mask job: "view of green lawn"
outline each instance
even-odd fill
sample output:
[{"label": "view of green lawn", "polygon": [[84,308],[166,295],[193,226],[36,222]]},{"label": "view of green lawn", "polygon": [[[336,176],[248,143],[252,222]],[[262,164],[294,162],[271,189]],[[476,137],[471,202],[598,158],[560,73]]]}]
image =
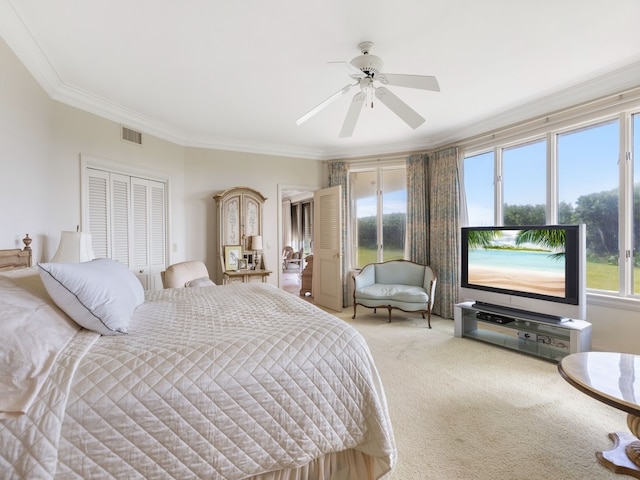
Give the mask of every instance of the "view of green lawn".
[{"label": "view of green lawn", "polygon": [[[594,289],[614,291],[618,291],[618,266],[613,264],[587,261],[586,278],[587,276],[587,288]],[[640,267],[634,267],[634,293],[640,293]]]},{"label": "view of green lawn", "polygon": [[[359,247],[357,255],[358,255],[357,266],[359,268],[361,268],[368,264],[377,262],[377,250],[374,248],[369,248]],[[384,261],[399,259],[404,259],[404,252],[402,248],[384,247]]]}]

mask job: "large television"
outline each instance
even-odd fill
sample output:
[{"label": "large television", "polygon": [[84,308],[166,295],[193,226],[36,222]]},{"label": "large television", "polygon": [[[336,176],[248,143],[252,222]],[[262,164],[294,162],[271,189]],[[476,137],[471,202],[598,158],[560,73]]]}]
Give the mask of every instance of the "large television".
[{"label": "large television", "polygon": [[484,227],[463,227],[461,233],[461,266],[460,299],[476,301],[478,307],[493,308],[528,312],[540,315],[542,319],[560,322],[569,319],[586,319],[585,225],[539,225],[511,227],[498,226]]}]

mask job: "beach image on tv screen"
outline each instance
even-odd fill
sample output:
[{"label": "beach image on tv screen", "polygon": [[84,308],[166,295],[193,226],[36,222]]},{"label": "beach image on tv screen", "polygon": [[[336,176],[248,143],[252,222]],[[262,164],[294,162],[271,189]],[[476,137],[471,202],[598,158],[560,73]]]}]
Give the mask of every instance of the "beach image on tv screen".
[{"label": "beach image on tv screen", "polygon": [[565,279],[564,230],[554,230],[536,229],[534,230],[489,230],[469,232],[468,269],[468,282],[475,285],[565,298]]}]

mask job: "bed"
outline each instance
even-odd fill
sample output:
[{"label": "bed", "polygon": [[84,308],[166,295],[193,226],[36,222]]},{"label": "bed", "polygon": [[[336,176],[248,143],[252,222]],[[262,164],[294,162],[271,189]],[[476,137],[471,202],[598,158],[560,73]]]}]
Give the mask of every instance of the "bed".
[{"label": "bed", "polygon": [[[300,479],[389,479],[396,461],[396,448],[382,385],[369,350],[362,336],[348,324],[297,297],[267,284],[254,283],[147,291],[131,313],[128,324],[102,334],[79,325],[76,316],[50,287],[51,269],[64,264],[31,265],[30,253],[17,249],[0,251],[0,338],[2,369],[0,392],[0,478],[50,479],[135,478],[295,480]],[[75,279],[78,269],[112,264],[105,259],[69,266]],[[100,272],[101,290],[110,277]],[[91,281],[84,276],[80,283],[84,289]],[[114,289],[128,283],[120,279]]]}]

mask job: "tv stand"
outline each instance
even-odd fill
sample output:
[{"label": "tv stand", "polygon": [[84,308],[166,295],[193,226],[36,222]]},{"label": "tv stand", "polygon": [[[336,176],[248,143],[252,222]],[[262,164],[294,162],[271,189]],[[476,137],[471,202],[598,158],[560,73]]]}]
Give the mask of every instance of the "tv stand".
[{"label": "tv stand", "polygon": [[514,308],[506,307],[477,301],[472,304],[472,307],[480,311],[491,312],[508,316],[525,318],[547,323],[560,323],[568,321],[573,321],[571,318],[561,317],[535,312],[530,312]]},{"label": "tv stand", "polygon": [[476,302],[465,302],[454,305],[454,336],[459,337],[467,337],[524,353],[548,360],[558,361],[571,353],[587,351],[591,350],[591,323],[581,320],[561,318]]}]

